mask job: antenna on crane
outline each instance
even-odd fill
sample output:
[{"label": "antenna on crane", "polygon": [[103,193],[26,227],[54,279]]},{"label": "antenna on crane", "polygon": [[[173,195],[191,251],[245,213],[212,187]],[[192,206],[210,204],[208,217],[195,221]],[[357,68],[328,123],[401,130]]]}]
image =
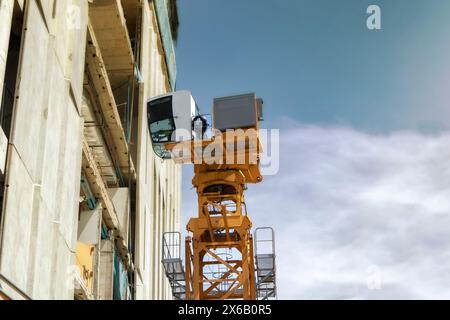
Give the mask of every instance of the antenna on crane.
[{"label": "antenna on crane", "polygon": [[[189,91],[178,91],[154,98],[149,101],[147,111],[149,128],[155,153],[163,159],[172,159],[178,163],[194,163],[195,175],[192,182],[197,191],[198,199],[198,216],[190,219],[186,230],[191,234],[185,238],[185,268],[183,268],[181,253],[181,234],[174,232],[164,233],[162,241],[163,258],[162,262],[176,299],[203,300],[243,299],[248,300],[276,298],[275,246],[273,229],[261,228],[255,230],[255,241],[251,231],[252,223],[246,209],[244,194],[247,184],[256,184],[262,182],[263,178],[260,172],[260,157],[262,149],[259,133],[259,122],[263,120],[263,101],[253,93],[214,99],[213,114],[212,137],[206,137],[208,126],[206,118],[200,114],[197,105]],[[270,251],[260,252],[262,245],[271,242]],[[270,230],[268,239],[260,237],[260,233]]]}]

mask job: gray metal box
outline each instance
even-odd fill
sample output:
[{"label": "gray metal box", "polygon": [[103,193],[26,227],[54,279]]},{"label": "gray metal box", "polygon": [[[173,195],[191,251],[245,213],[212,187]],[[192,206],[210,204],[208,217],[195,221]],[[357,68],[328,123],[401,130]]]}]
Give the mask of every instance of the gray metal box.
[{"label": "gray metal box", "polygon": [[256,126],[257,122],[256,97],[254,93],[246,94],[214,99],[214,127],[219,130],[224,131],[228,129],[247,128]]},{"label": "gray metal box", "polygon": [[257,101],[258,120],[259,121],[264,121],[264,111],[263,106],[264,102],[263,99],[259,98],[255,101]]}]

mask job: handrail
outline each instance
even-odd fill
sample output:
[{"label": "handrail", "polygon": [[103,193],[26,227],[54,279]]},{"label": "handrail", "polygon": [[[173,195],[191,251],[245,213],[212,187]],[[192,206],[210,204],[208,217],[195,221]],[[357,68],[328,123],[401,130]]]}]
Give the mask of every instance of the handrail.
[{"label": "handrail", "polygon": [[[181,257],[181,233],[179,232],[165,232],[162,236],[162,251],[163,255],[162,260],[175,258],[173,259],[180,259]],[[176,256],[172,257],[172,252]]]},{"label": "handrail", "polygon": [[[30,296],[29,296],[23,291],[8,279],[3,275],[0,272],[0,280],[4,282],[10,287],[18,294],[23,298],[26,300],[32,300]],[[9,296],[8,298],[9,298],[12,300]]]},{"label": "handrail", "polygon": [[[272,250],[271,254],[275,254],[275,233],[273,228],[269,227],[258,227],[260,228],[256,228],[254,233],[255,251],[256,255],[258,255],[258,243],[265,242],[271,242],[272,244]],[[269,231],[270,233],[270,238],[258,239],[258,233],[261,231]]]}]

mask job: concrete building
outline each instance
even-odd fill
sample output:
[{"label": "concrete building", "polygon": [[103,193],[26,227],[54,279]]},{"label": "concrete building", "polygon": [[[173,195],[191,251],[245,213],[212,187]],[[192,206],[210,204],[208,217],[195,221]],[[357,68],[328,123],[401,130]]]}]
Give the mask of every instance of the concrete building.
[{"label": "concrete building", "polygon": [[161,264],[161,239],[164,231],[180,231],[181,168],[169,160],[161,160],[154,155],[147,125],[146,104],[148,98],[175,90],[176,72],[174,45],[178,21],[175,0],[0,0],[0,91],[1,103],[0,158],[1,184],[0,241],[0,299],[170,299],[172,295]]}]

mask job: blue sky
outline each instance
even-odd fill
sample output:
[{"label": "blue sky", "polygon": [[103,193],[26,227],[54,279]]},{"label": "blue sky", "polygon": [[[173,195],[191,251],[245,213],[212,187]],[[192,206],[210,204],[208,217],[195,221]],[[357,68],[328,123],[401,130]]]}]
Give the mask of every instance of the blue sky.
[{"label": "blue sky", "polygon": [[[285,299],[371,299],[450,298],[450,240],[450,131],[450,1],[442,0],[286,0],[282,1],[240,0],[179,0],[180,34],[177,50],[178,89],[191,90],[203,112],[209,113],[214,97],[254,91],[265,100],[266,128],[281,128],[280,170],[277,175],[267,176],[262,184],[251,186],[247,193],[247,205],[255,226],[272,226],[276,229],[279,296]],[[183,221],[196,214],[196,194],[191,188],[192,167],[186,166],[183,171]],[[366,26],[368,4],[380,5],[382,15],[382,31],[369,31]]]},{"label": "blue sky", "polygon": [[[291,117],[303,123],[347,125],[372,132],[383,132],[401,129],[416,129],[428,132],[448,128],[450,123],[441,116],[448,113],[446,104],[450,97],[448,86],[450,78],[450,21],[448,17],[450,2],[441,0],[395,0],[391,1],[341,0],[287,0],[281,1],[239,0],[180,0],[179,5],[181,24],[177,53],[178,75],[178,89],[190,89],[205,112],[209,112],[212,99],[217,96],[254,91],[266,100],[267,126],[281,126],[280,116]],[[382,11],[382,31],[369,31],[366,27],[366,10],[369,4],[378,4]]]}]

